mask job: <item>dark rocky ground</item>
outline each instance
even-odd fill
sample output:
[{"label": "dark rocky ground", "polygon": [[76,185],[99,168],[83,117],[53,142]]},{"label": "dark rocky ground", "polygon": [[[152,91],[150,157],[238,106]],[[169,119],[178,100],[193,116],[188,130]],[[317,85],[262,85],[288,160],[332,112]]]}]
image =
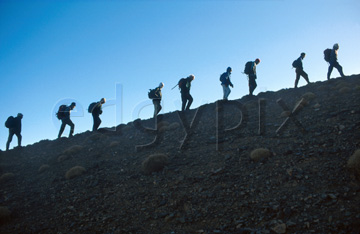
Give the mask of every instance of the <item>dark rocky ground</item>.
[{"label": "dark rocky ground", "polygon": [[[239,100],[209,104],[182,114],[175,112],[159,116],[158,132],[150,129],[155,127],[154,119],[140,120],[112,129],[102,129],[97,133],[85,132],[70,139],[64,138],[52,141],[45,140],[23,148],[0,153],[0,207],[12,213],[0,212],[0,233],[312,233],[360,233],[360,180],[346,166],[347,160],[360,146],[360,75],[311,84],[297,89],[286,89],[275,92],[260,93],[257,97],[244,97]],[[166,154],[169,160],[168,165],[163,170],[147,175],[142,172],[141,164],[150,155],[155,153]],[[274,155],[258,163],[250,160],[249,153],[256,148],[268,148]],[[83,174],[71,179],[65,179],[65,173],[74,166],[83,166],[86,170]],[[280,98],[290,111],[303,99],[299,107],[284,126],[280,127],[289,114],[277,103]]]}]

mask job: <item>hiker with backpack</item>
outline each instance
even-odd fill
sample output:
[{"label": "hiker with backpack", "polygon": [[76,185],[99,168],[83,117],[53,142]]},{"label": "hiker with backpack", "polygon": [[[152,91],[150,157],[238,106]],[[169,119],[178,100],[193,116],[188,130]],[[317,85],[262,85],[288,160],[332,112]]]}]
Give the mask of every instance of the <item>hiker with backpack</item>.
[{"label": "hiker with backpack", "polygon": [[154,105],[154,118],[156,117],[162,108],[161,104],[162,95],[161,90],[164,86],[164,83],[161,82],[158,87],[157,87],[154,89],[150,89],[149,93],[148,91],[148,97],[153,100],[152,101]]},{"label": "hiker with backpack", "polygon": [[296,70],[295,69],[296,75],[295,83],[295,87],[296,89],[300,78],[301,75],[304,79],[305,79],[308,84],[310,83],[309,81],[308,74],[303,70],[303,66],[302,61],[305,57],[307,55],[303,52],[304,53],[301,53],[300,57],[293,62],[292,65]]},{"label": "hiker with backpack", "polygon": [[8,139],[6,145],[6,151],[10,150],[9,149],[9,147],[13,137],[13,135],[16,135],[18,139],[18,147],[21,147],[21,142],[22,138],[21,131],[21,121],[23,117],[23,114],[19,113],[18,113],[17,117],[10,116],[5,123],[5,125],[8,129],[9,127],[9,134]]},{"label": "hiker with backpack", "polygon": [[338,63],[337,58],[338,51],[339,47],[339,44],[338,43],[334,44],[333,48],[330,53],[330,49],[326,49],[324,52],[324,58],[328,63],[329,61],[329,66],[327,76],[327,80],[330,80],[330,76],[334,67],[337,69],[341,76],[342,77],[344,77],[345,76],[343,72],[342,66]]},{"label": "hiker with backpack", "polygon": [[195,78],[195,76],[191,74],[187,78],[183,78],[179,80],[178,85],[181,93],[182,105],[182,111],[186,110],[190,110],[189,109],[193,101],[193,99],[191,95],[190,94],[191,83]]},{"label": "hiker with backpack", "polygon": [[231,71],[232,73],[232,68],[230,67],[228,67],[226,71],[220,77],[221,85],[223,88],[223,100],[227,101],[228,99],[228,97],[231,91],[229,87],[230,85],[233,89],[233,85],[230,79]]},{"label": "hiker with backpack", "polygon": [[98,102],[94,102],[89,105],[88,112],[91,113],[92,113],[93,119],[93,127],[92,131],[96,131],[99,127],[101,123],[101,120],[99,116],[102,114],[102,106],[106,101],[106,99],[104,98],[100,98],[102,99]]},{"label": "hiker with backpack", "polygon": [[256,89],[257,85],[256,81],[257,77],[256,72],[256,66],[260,63],[260,59],[258,58],[254,61],[250,61],[245,64],[245,66],[244,73],[248,75],[249,89],[249,96],[253,96],[253,91]]},{"label": "hiker with backpack", "polygon": [[68,125],[70,126],[70,129],[69,138],[73,136],[75,124],[71,121],[70,116],[70,112],[75,108],[76,104],[75,102],[72,102],[70,106],[62,105],[60,106],[58,111],[56,115],[57,115],[58,119],[62,121],[62,122],[58,136],[58,138],[60,138],[67,124]]}]

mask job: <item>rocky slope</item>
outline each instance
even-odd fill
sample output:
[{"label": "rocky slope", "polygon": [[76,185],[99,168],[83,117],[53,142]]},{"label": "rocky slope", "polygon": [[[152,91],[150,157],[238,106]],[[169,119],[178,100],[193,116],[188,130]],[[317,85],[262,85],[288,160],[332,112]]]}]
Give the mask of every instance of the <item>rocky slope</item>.
[{"label": "rocky slope", "polygon": [[[275,92],[260,93],[257,97],[244,97],[238,100],[208,104],[184,113],[176,112],[159,116],[157,125],[154,119],[136,121],[110,129],[100,129],[98,133],[85,132],[70,139],[64,138],[52,141],[45,140],[23,148],[0,153],[0,233],[316,233],[360,233],[360,178],[346,167],[347,160],[360,146],[360,75],[311,84],[297,89],[286,89]],[[152,154],[162,154],[166,160],[144,169],[142,163]],[[250,153],[257,148],[267,148],[272,155],[250,159]],[[152,169],[162,169],[151,174]],[[163,170],[160,163],[167,163]]]}]

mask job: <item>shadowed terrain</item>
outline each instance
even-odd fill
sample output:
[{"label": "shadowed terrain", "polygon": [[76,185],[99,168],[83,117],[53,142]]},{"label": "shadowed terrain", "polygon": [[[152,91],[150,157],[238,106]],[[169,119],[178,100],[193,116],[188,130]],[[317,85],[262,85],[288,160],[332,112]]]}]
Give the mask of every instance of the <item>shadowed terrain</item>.
[{"label": "shadowed terrain", "polygon": [[23,148],[0,153],[0,233],[360,233],[360,175],[346,165],[348,160],[360,146],[360,75],[353,75],[348,77],[313,83],[300,88],[261,93],[255,97],[246,96],[238,100],[208,104],[183,113],[177,112],[160,115],[157,119],[139,120],[111,129],[100,129],[97,133],[87,132],[52,141],[45,140]]}]

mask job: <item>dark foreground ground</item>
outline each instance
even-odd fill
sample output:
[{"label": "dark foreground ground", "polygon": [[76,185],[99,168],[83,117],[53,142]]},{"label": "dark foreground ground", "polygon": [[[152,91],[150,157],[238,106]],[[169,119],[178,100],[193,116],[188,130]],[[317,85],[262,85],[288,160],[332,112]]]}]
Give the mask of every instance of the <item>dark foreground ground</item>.
[{"label": "dark foreground ground", "polygon": [[[300,88],[261,93],[256,98],[244,97],[239,100],[209,104],[182,114],[178,112],[161,115],[156,132],[150,129],[155,128],[154,119],[140,120],[112,129],[102,129],[97,133],[85,132],[70,139],[64,138],[53,141],[46,140],[24,148],[0,153],[0,233],[313,233],[360,233],[360,178],[347,168],[347,160],[360,146],[360,75],[349,77],[314,83]],[[151,154],[165,154],[169,162],[162,171],[147,174],[143,172],[142,163]],[[272,156],[256,162],[250,159],[250,152],[258,148],[266,148],[272,152]],[[86,169],[79,175],[67,180],[64,174],[75,165]],[[286,107],[291,111],[297,106],[297,112],[281,127],[289,114]]]}]

